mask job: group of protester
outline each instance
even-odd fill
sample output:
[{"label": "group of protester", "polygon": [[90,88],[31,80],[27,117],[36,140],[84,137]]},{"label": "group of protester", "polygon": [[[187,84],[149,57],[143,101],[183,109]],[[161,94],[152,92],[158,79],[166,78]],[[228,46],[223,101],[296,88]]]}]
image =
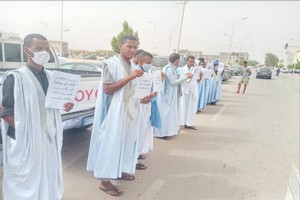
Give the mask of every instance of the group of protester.
[{"label": "group of protester", "polygon": [[[153,147],[153,137],[169,140],[179,132],[181,128],[195,129],[195,116],[197,112],[204,111],[208,104],[214,105],[222,99],[221,87],[224,64],[218,61],[207,63],[201,57],[198,61],[194,56],[188,56],[186,66],[178,67],[180,56],[176,53],[169,55],[169,62],[161,71],[162,87],[161,91],[149,91],[149,95],[140,99],[132,97],[138,82],[138,77],[153,73],[151,68],[153,56],[144,50],[137,50],[138,45],[137,38],[131,35],[126,35],[119,40],[120,56],[106,60],[102,72],[95,109],[94,120],[87,163],[87,170],[92,171],[94,176],[100,181],[99,188],[108,194],[114,196],[120,196],[123,192],[110,182],[115,179],[130,181],[135,179],[134,174],[136,169],[143,170],[147,167],[139,162]],[[3,200],[53,200],[62,199],[63,193],[63,182],[61,157],[62,137],[63,133],[61,118],[58,109],[45,108],[44,104],[48,86],[48,80],[51,76],[51,72],[42,67],[49,61],[49,43],[44,36],[37,34],[30,34],[24,38],[24,52],[28,58],[26,66],[6,73],[3,80],[2,121],[4,155]],[[68,113],[74,106],[72,102],[64,104],[64,108]]]},{"label": "group of protester", "polygon": [[161,92],[151,90],[148,95],[141,99],[132,97],[138,82],[138,77],[145,76],[149,73],[152,73],[151,66],[153,57],[150,53],[140,49],[137,51],[137,39],[133,36],[127,35],[119,40],[120,55],[119,57],[106,60],[103,68],[101,81],[99,87],[89,152],[87,166],[87,171],[92,171],[94,175],[100,182],[99,189],[113,196],[120,196],[123,192],[112,184],[111,180],[118,179],[130,181],[136,179],[133,175],[136,169],[146,169],[146,166],[137,160],[145,158],[144,154],[148,153],[153,147],[153,137],[169,140],[180,131],[180,128],[196,129],[195,124],[195,116],[198,110],[204,110],[207,104],[215,104],[221,100],[221,89],[222,75],[224,71],[224,65],[218,61],[208,64],[202,58],[196,65],[196,60],[194,56],[188,56],[186,65],[182,67],[178,67],[180,56],[176,53],[169,55],[169,63],[163,67],[161,74],[163,82]]}]

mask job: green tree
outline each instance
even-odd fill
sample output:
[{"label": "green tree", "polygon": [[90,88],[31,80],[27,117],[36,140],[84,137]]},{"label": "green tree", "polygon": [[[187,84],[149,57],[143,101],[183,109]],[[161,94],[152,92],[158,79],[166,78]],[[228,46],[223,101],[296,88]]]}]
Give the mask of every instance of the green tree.
[{"label": "green tree", "polygon": [[295,64],[293,65],[295,65],[295,69],[300,69],[300,61],[299,61]]},{"label": "green tree", "polygon": [[277,56],[271,53],[267,53],[265,56],[265,65],[269,67],[273,66],[273,67],[277,66],[277,64],[279,60]]},{"label": "green tree", "polygon": [[125,35],[133,35],[137,38],[138,44],[138,45],[140,44],[139,40],[138,33],[137,31],[134,32],[132,28],[129,25],[127,21],[124,21],[123,24],[123,29],[118,35],[113,37],[111,41],[112,50],[116,53],[120,53],[120,52],[118,44],[119,44],[119,40]]}]

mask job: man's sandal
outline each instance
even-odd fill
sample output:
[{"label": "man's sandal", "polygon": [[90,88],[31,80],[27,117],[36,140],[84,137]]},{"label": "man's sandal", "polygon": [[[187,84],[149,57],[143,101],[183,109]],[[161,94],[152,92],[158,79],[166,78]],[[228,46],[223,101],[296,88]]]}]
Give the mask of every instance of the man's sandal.
[{"label": "man's sandal", "polygon": [[110,188],[106,188],[106,189],[101,187],[100,185],[99,188],[99,189],[112,196],[119,196],[123,194],[123,191],[119,190],[114,186]]},{"label": "man's sandal", "polygon": [[137,163],[136,165],[136,169],[139,170],[145,170],[147,168],[144,164],[140,163]]},{"label": "man's sandal", "polygon": [[131,181],[135,180],[135,177],[134,176],[129,174],[124,173],[123,172],[122,177],[117,178],[118,180],[122,180]]},{"label": "man's sandal", "polygon": [[139,155],[138,159],[146,159],[146,156],[142,155]]}]

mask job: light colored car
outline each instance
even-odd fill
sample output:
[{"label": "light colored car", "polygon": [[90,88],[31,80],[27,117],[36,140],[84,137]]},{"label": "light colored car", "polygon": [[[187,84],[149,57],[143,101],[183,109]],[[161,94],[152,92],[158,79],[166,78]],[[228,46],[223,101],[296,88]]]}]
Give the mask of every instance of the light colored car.
[{"label": "light colored car", "polygon": [[272,73],[271,69],[264,67],[262,68],[261,68],[257,71],[256,78],[266,78],[271,79],[272,77]]},{"label": "light colored car", "polygon": [[99,72],[102,72],[102,70],[104,63],[100,61],[100,62],[95,63],[81,62],[67,62],[60,65],[59,68],[64,69],[74,70],[81,71]]}]

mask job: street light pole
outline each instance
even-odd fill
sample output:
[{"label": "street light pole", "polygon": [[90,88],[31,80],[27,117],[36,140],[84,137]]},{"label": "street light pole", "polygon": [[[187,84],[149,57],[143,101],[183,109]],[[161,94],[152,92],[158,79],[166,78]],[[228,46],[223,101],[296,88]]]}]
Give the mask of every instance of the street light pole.
[{"label": "street light pole", "polygon": [[169,51],[167,52],[171,53],[170,48],[171,50],[171,47],[172,35],[173,29],[176,27],[172,27],[171,32],[169,38]]},{"label": "street light pole", "polygon": [[156,26],[156,22],[152,21],[147,22],[149,23],[153,23],[154,26],[153,37],[152,52],[153,53],[154,53],[155,47],[155,40]]},{"label": "street light pole", "polygon": [[[47,23],[46,23],[42,21],[40,23],[44,25],[45,25],[46,29],[45,33],[46,31],[45,35],[46,39],[47,37]],[[43,33],[42,32],[42,34],[43,34]]]},{"label": "street light pole", "polygon": [[178,54],[179,50],[180,43],[182,30],[184,16],[185,8],[185,7],[188,2],[187,0],[184,0],[183,7],[182,15],[181,20],[180,28],[179,31],[179,35],[177,45],[176,51]]},{"label": "street light pole", "polygon": [[245,18],[240,18],[235,20],[232,28],[232,33],[231,34],[230,41],[229,50],[227,58],[227,64],[229,64],[229,57],[231,53],[231,48],[233,39],[233,35],[234,33],[235,27],[238,21],[247,19],[249,17],[243,17]]},{"label": "street light pole", "polygon": [[62,0],[61,13],[61,30],[60,45],[60,55],[61,57],[63,52],[62,51],[62,47],[63,33],[63,6],[64,8],[63,4],[63,0]]},{"label": "street light pole", "polygon": [[239,59],[238,60],[240,64],[240,62],[241,53],[243,42],[243,41],[250,38],[251,37],[245,37],[247,38],[243,38],[241,41],[239,55]]}]

